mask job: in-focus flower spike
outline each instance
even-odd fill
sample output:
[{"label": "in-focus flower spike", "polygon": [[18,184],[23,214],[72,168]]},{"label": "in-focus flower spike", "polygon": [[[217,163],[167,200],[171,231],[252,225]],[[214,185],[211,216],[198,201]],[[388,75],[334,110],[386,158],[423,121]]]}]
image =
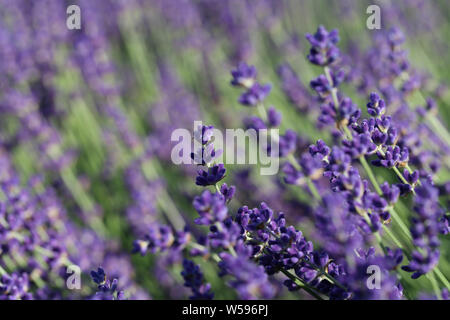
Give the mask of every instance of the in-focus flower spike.
[{"label": "in-focus flower spike", "polygon": [[126,300],[125,295],[123,291],[118,290],[118,279],[115,278],[111,281],[108,279],[104,270],[102,267],[98,267],[97,271],[92,270],[90,274],[92,279],[97,285],[98,290],[92,298],[94,300]]},{"label": "in-focus flower spike", "polygon": [[200,169],[196,178],[196,185],[203,186],[215,185],[225,177],[226,169],[222,163],[216,164],[212,162],[222,154],[222,149],[216,150],[211,140],[213,133],[213,126],[199,126],[197,130],[194,133],[195,139],[203,145],[190,155],[196,164],[200,165],[207,166],[206,170],[204,169]]},{"label": "in-focus flower spike", "polygon": [[328,156],[330,153],[330,149],[323,140],[319,139],[316,143],[314,146],[314,144],[309,146],[309,151],[312,156],[320,155],[323,160],[326,160]]},{"label": "in-focus flower spike", "polygon": [[388,146],[385,151],[383,156],[382,152],[377,152],[379,159],[373,160],[372,163],[373,165],[388,168],[392,168],[399,165],[402,166],[406,165],[409,159],[409,150],[405,147],[401,149],[399,146],[391,147],[393,146]]},{"label": "in-focus flower spike", "polygon": [[403,174],[404,177],[411,186],[415,186],[417,183],[419,179],[419,172],[417,171],[415,171],[411,173],[406,169],[404,169]]}]

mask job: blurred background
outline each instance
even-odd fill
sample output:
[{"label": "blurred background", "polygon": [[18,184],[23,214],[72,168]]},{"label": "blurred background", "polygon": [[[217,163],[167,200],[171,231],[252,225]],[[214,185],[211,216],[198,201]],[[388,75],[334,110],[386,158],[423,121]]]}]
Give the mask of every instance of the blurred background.
[{"label": "blurred background", "polygon": [[[320,138],[330,143],[331,133],[316,126],[320,108],[308,83],[322,71],[309,64],[306,58],[309,48],[305,33],[314,33],[320,23],[328,29],[338,29],[341,39],[339,46],[343,54],[342,66],[347,75],[342,90],[363,110],[370,91],[379,90],[393,106],[396,98],[383,91],[383,83],[373,74],[377,64],[377,54],[383,55],[382,41],[390,27],[398,27],[405,35],[405,48],[414,78],[410,86],[420,87],[421,96],[411,95],[407,103],[412,107],[424,106],[423,96],[434,98],[439,109],[439,121],[444,129],[450,126],[450,71],[449,67],[450,7],[448,1],[272,0],[126,0],[69,1],[55,0],[0,0],[0,182],[2,186],[1,201],[21,212],[22,219],[33,216],[44,228],[32,229],[25,224],[15,233],[39,234],[41,244],[30,241],[29,247],[13,236],[3,238],[0,228],[0,265],[5,271],[28,270],[37,297],[88,297],[96,288],[89,283],[88,272],[101,264],[111,277],[117,277],[130,298],[186,298],[189,294],[180,275],[180,257],[164,255],[130,255],[132,242],[143,235],[155,220],[182,229],[186,223],[198,236],[203,233],[192,222],[196,214],[191,204],[193,197],[203,190],[194,183],[196,168],[192,166],[175,166],[170,160],[172,131],[177,128],[193,129],[193,120],[200,120],[221,129],[243,127],[244,119],[252,111],[238,104],[239,92],[230,86],[230,71],[242,61],[257,66],[259,81],[273,85],[266,104],[275,106],[283,114],[283,130],[289,128],[298,132],[300,151]],[[252,207],[265,200],[275,211],[282,211],[308,235],[311,223],[307,196],[284,184],[280,176],[260,176],[257,166],[234,165],[228,167],[227,183],[237,186],[236,200],[231,205],[234,211],[242,202]],[[81,292],[72,292],[66,289],[60,277],[61,267],[70,261],[79,266],[85,274]],[[215,265],[200,259],[207,280],[211,282],[217,298],[234,298],[235,294],[216,274]],[[445,160],[433,179],[441,186],[449,179],[448,149],[429,142],[429,148]],[[68,30],[66,26],[66,7],[73,3],[81,8],[81,30]],[[381,30],[368,30],[366,9],[371,3],[381,7]],[[413,297],[430,290],[427,280],[406,281],[406,287]],[[449,240],[442,244],[442,271],[450,275]],[[298,298],[298,294],[280,290],[280,298]],[[388,180],[395,178],[382,170],[376,170],[377,174]]]}]

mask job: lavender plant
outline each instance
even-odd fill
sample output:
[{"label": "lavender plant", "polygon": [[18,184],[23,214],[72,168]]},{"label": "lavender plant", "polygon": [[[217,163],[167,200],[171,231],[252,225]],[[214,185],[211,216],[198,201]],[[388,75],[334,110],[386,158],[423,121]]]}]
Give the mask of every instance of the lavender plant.
[{"label": "lavender plant", "polygon": [[[307,299],[330,300],[383,299],[449,299],[450,159],[448,68],[450,61],[447,48],[449,12],[446,2],[382,3],[382,30],[367,30],[360,16],[370,3],[356,0],[328,3],[314,2],[266,0],[257,2],[236,0],[79,1],[82,29],[67,29],[65,1],[0,0],[0,300],[49,300],[72,299],[105,300],[148,299]],[[259,164],[235,165],[221,161],[222,151],[212,129],[255,129],[258,148],[281,161],[279,174],[262,177]],[[192,133],[194,149],[181,152],[193,163],[177,165],[173,163],[174,130],[185,129]],[[333,21],[340,31],[319,24]],[[198,119],[211,125],[192,126]],[[274,145],[264,145],[264,138],[270,138]],[[318,26],[316,33],[304,34]]]}]

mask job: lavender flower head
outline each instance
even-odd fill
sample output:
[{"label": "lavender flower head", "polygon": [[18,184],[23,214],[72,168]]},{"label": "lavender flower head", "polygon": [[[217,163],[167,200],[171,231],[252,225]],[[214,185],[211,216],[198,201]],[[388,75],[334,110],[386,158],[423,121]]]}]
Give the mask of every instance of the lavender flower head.
[{"label": "lavender flower head", "polygon": [[240,96],[239,101],[242,105],[247,106],[255,106],[263,101],[270,92],[271,89],[271,85],[269,84],[262,85],[258,83],[255,83],[245,92]]},{"label": "lavender flower head", "polygon": [[255,66],[249,66],[244,62],[239,64],[237,68],[231,71],[232,78],[231,83],[234,86],[241,86],[248,89],[252,87],[255,82],[257,74],[257,70],[256,70]]},{"label": "lavender flower head", "polygon": [[317,65],[322,66],[326,66],[331,64],[337,60],[340,56],[340,52],[336,44],[338,43],[339,39],[338,31],[335,29],[329,32],[327,31],[325,27],[321,25],[318,28],[315,34],[307,34],[306,37],[312,46],[309,53],[307,57],[310,62]]},{"label": "lavender flower head", "polygon": [[98,285],[98,290],[92,299],[95,300],[125,300],[125,296],[123,291],[118,291],[118,279],[114,279],[111,281],[107,278],[106,274],[103,268],[99,267],[96,271],[91,271],[91,277],[94,282]]}]

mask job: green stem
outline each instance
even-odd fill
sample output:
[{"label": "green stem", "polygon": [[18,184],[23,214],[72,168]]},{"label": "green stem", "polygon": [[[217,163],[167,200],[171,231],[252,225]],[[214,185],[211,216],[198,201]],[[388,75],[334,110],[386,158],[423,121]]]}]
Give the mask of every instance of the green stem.
[{"label": "green stem", "polygon": [[386,225],[383,225],[383,228],[384,230],[397,246],[405,252],[404,247],[400,241],[397,238]]},{"label": "green stem", "polygon": [[6,270],[4,270],[1,266],[0,264],[0,275],[6,275],[7,274]]},{"label": "green stem", "polygon": [[442,296],[436,279],[433,273],[428,273],[426,276],[430,281],[432,285],[433,289],[434,292],[437,297],[438,300],[442,300]]},{"label": "green stem", "polygon": [[[400,172],[396,166],[395,166],[392,168],[397,175],[404,184],[409,184],[409,183],[405,178],[401,172]],[[414,193],[414,190],[413,191]]]},{"label": "green stem", "polygon": [[[320,194],[313,181],[309,177],[305,177],[306,181],[306,182],[311,193],[316,200],[320,200],[321,198]],[[292,153],[291,153],[287,155],[287,159],[297,171],[300,171],[301,169],[300,165],[297,162],[294,157]]]},{"label": "green stem", "polygon": [[433,270],[438,277],[446,287],[446,288],[450,290],[450,284],[446,277],[444,275],[440,270],[440,269],[436,267]]},{"label": "green stem", "polygon": [[377,193],[380,195],[382,194],[382,191],[379,185],[373,172],[368,164],[366,158],[365,160],[365,156],[361,156],[359,159],[369,178]]},{"label": "green stem", "polygon": [[[372,170],[368,164],[367,161],[363,155],[361,158],[360,156],[360,161],[366,172],[372,184],[376,190],[379,195],[382,195],[382,191],[380,187]],[[411,238],[408,227],[406,226],[394,208],[390,208],[389,211],[394,219],[395,222],[398,223],[401,229],[410,240],[412,240],[412,236]],[[394,236],[392,232],[387,228],[385,228],[386,233],[392,238],[396,244],[401,243]],[[402,248],[401,244],[399,247]]]},{"label": "green stem", "polygon": [[321,197],[313,181],[309,178],[307,178],[306,181],[307,184],[309,189],[313,196],[316,200],[319,200]]},{"label": "green stem", "polygon": [[434,131],[438,133],[442,140],[446,142],[446,144],[450,146],[450,135],[442,124],[435,116],[431,115],[430,115],[426,117],[426,119],[430,124],[433,127]]},{"label": "green stem", "polygon": [[392,216],[395,223],[397,223],[402,231],[409,241],[413,239],[410,237],[410,232],[408,228],[401,218],[397,212],[394,208],[390,208],[389,211]]},{"label": "green stem", "polygon": [[283,269],[281,269],[281,272],[284,274],[295,283],[300,287],[307,292],[312,296],[318,300],[324,300],[320,295],[319,293],[316,293],[314,289],[307,284],[302,280],[289,272]]}]

